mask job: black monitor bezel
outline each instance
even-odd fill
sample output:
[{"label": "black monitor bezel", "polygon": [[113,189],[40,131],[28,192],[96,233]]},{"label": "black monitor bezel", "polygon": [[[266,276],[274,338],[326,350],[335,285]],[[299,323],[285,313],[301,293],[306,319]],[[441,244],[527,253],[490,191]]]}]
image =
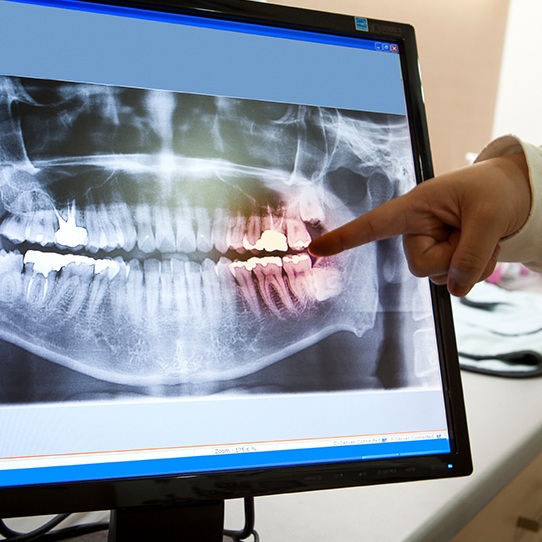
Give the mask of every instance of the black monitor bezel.
[{"label": "black monitor bezel", "polygon": [[[472,471],[472,463],[450,301],[446,288],[430,284],[436,323],[436,333],[440,354],[444,394],[452,452],[447,454],[274,468],[265,468],[236,471],[128,479],[118,479],[0,488],[0,517],[9,517],[147,506],[176,506],[191,503],[306,491],[452,477],[469,475]],[[88,3],[147,9],[260,24],[392,42],[399,45],[408,103],[408,118],[413,142],[414,164],[418,182],[434,177],[433,172],[414,30],[411,25],[368,19],[368,31],[355,30],[354,17],[242,0],[213,0],[109,1],[87,0]]]}]

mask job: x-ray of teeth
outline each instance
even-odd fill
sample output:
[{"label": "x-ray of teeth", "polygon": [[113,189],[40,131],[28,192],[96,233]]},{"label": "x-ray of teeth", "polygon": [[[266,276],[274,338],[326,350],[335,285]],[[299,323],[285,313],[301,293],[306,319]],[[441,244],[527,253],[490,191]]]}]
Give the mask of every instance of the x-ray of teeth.
[{"label": "x-ray of teeth", "polygon": [[[312,238],[411,188],[414,183],[406,117],[339,110],[331,108],[4,76],[0,80],[0,338],[5,342],[2,381],[16,381],[27,387],[29,402],[48,386],[49,373],[70,374],[71,391],[58,382],[51,398],[58,399],[85,389],[87,377],[102,382],[107,395],[141,393],[160,395],[318,390],[327,388],[391,387],[428,384],[409,360],[425,358],[424,342],[412,338],[430,327],[430,309],[419,302],[419,283],[409,275],[397,240],[374,244],[328,259],[313,259],[306,250]],[[0,386],[0,402],[8,402],[7,386]],[[24,376],[31,364],[32,378]]]}]

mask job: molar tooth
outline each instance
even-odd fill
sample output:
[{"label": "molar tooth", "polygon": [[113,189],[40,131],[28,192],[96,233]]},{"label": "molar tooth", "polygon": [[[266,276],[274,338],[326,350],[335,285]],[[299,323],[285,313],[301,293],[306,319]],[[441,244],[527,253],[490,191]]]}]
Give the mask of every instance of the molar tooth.
[{"label": "molar tooth", "polygon": [[57,219],[54,211],[52,209],[48,210],[36,210],[32,215],[27,226],[25,233],[26,240],[31,243],[36,243],[45,246],[51,245],[54,243],[55,235],[55,226],[57,223]]},{"label": "molar tooth", "polygon": [[219,207],[215,212],[213,221],[212,232],[212,238],[216,250],[223,254],[227,252],[229,248],[227,240],[228,224],[228,217],[225,210]]},{"label": "molar tooth", "polygon": [[257,279],[260,294],[266,305],[271,311],[275,315],[280,318],[284,317],[284,308],[289,312],[295,312],[295,307],[285,283],[282,271],[282,260],[278,257],[266,257],[262,258],[255,258],[253,271]]},{"label": "molar tooth", "polygon": [[294,218],[286,218],[286,228],[288,244],[291,249],[301,251],[308,247],[311,241],[310,235],[304,222],[301,221]]},{"label": "molar tooth", "polygon": [[159,205],[154,208],[154,215],[156,227],[155,230],[156,244],[156,248],[162,252],[175,252],[175,237],[170,210],[166,205]]},{"label": "molar tooth", "polygon": [[321,267],[315,266],[312,270],[312,281],[314,289],[314,293],[316,300],[323,301],[336,296],[342,291],[342,287],[341,272],[337,269],[330,267]]},{"label": "molar tooth", "polygon": [[138,204],[135,208],[135,220],[138,238],[137,243],[139,249],[146,253],[151,253],[156,249],[156,245],[152,227],[151,211],[149,206],[145,204]]},{"label": "molar tooth", "polygon": [[17,301],[22,294],[23,281],[21,275],[23,268],[23,255],[13,252],[6,252],[2,250],[0,253],[0,301],[6,303],[10,304]]},{"label": "molar tooth", "polygon": [[213,247],[213,244],[211,238],[211,223],[208,211],[204,208],[200,207],[195,209],[196,233],[196,238],[197,248],[200,252],[207,253],[211,251]]},{"label": "molar tooth", "polygon": [[65,315],[70,318],[75,316],[83,306],[89,290],[89,285],[94,273],[94,266],[81,263],[69,263],[67,266],[62,268],[57,274],[53,292],[48,300],[48,310],[60,310],[64,311]]},{"label": "molar tooth", "polygon": [[238,284],[243,297],[249,308],[257,317],[261,316],[261,312],[258,300],[258,296],[252,272],[252,265],[247,262],[236,261],[230,264],[230,270]]},{"label": "molar tooth", "polygon": [[283,267],[288,278],[289,288],[301,305],[304,306],[314,297],[312,283],[312,278],[311,274],[312,270],[311,259],[308,254],[299,254],[301,255],[285,256],[283,259]]},{"label": "molar tooth", "polygon": [[196,249],[196,239],[193,225],[191,209],[185,203],[177,211],[175,219],[176,219],[176,251],[183,253],[193,253]]},{"label": "molar tooth", "polygon": [[26,239],[26,231],[29,225],[28,215],[24,214],[18,214],[16,215],[10,215],[5,218],[0,225],[0,234],[12,241],[16,243],[23,243]]}]

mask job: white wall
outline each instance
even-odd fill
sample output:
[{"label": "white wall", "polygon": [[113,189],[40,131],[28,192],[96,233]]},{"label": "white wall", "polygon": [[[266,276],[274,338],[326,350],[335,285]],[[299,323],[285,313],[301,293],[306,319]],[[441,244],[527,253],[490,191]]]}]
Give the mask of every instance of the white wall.
[{"label": "white wall", "polygon": [[513,133],[534,144],[542,145],[542,57],[541,50],[542,2],[538,0],[511,0],[509,17],[505,37],[505,43],[493,130],[494,137],[502,134]]}]

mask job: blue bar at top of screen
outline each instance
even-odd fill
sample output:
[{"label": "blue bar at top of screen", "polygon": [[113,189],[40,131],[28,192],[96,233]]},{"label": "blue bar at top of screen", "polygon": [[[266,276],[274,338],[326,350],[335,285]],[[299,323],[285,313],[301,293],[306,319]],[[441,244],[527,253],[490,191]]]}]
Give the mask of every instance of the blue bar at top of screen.
[{"label": "blue bar at top of screen", "polygon": [[[123,16],[156,21],[189,25],[194,26],[247,33],[305,41],[380,51],[395,54],[399,52],[398,44],[392,44],[396,47],[382,49],[382,42],[361,38],[353,38],[324,33],[311,32],[285,28],[237,22],[209,17],[200,17],[162,11],[155,11],[150,5],[148,10],[107,4],[91,3],[78,0],[9,0],[20,3],[26,3],[113,15]],[[355,18],[352,18],[353,29],[355,29]]]},{"label": "blue bar at top of screen", "polygon": [[7,470],[0,470],[0,487],[10,487],[35,484],[59,483],[155,476],[164,476],[181,473],[186,474],[265,468],[312,465],[398,457],[408,457],[450,453],[450,443],[447,438],[406,442],[384,443],[295,450],[215,455],[165,459],[128,461],[115,463],[104,463],[70,466],[47,467]]}]

